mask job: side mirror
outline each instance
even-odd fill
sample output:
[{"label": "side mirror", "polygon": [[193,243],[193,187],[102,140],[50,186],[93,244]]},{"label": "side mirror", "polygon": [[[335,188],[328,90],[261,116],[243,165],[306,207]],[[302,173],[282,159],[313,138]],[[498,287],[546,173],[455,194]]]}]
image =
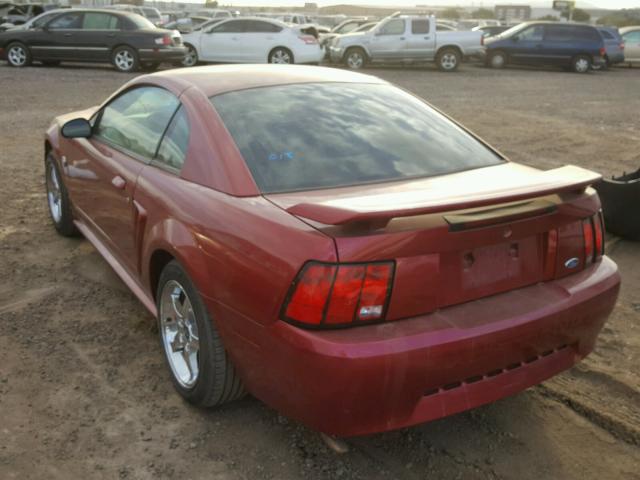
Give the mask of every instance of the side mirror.
[{"label": "side mirror", "polygon": [[69,121],[64,124],[61,130],[63,137],[68,138],[89,138],[92,134],[92,129],[91,125],[88,120],[82,118],[78,118]]}]

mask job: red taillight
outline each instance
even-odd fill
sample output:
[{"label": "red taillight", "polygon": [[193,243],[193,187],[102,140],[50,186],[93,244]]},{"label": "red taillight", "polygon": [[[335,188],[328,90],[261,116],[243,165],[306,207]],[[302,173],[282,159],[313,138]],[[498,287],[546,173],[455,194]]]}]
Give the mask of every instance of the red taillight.
[{"label": "red taillight", "polygon": [[600,56],[603,56],[603,58],[606,54],[606,49],[603,47],[601,47],[599,53],[600,51]]},{"label": "red taillight", "polygon": [[585,253],[585,264],[590,263],[593,259],[594,245],[594,241],[593,228],[591,218],[583,220],[584,251]]},{"label": "red taillight", "polygon": [[585,250],[585,264],[588,264],[597,260],[604,254],[604,229],[602,212],[601,211],[591,217],[583,220],[583,230]]},{"label": "red taillight", "polygon": [[343,264],[339,265],[310,262],[305,265],[297,277],[283,310],[283,317],[291,322],[312,326],[341,326],[365,322],[378,321],[384,319],[389,299],[394,268],[393,262],[383,262],[364,264]]},{"label": "red taillight", "polygon": [[309,45],[313,44],[317,44],[318,42],[317,38],[312,35],[302,35],[298,37],[300,38],[298,39],[302,40],[305,44]]},{"label": "red taillight", "polygon": [[163,37],[159,37],[155,39],[155,43],[159,45],[168,46],[172,45],[172,40],[170,35],[164,35]]},{"label": "red taillight", "polygon": [[625,46],[625,43],[623,42],[619,44],[621,45],[619,46],[621,50],[624,50]]},{"label": "red taillight", "polygon": [[602,212],[600,212],[593,217],[594,230],[595,246],[595,252],[594,252],[596,260],[604,254],[604,228]]}]

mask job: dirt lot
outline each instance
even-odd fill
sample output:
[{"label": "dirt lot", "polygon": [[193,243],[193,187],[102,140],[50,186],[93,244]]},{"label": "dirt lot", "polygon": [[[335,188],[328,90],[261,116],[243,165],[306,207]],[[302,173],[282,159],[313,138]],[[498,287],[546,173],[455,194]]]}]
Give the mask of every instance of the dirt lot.
[{"label": "dirt lot", "polygon": [[[620,264],[624,285],[616,310],[602,334],[595,352],[579,366],[539,387],[479,409],[411,429],[349,440],[350,452],[339,457],[328,450],[317,434],[283,417],[251,397],[219,410],[201,411],[184,404],[172,389],[150,316],[85,240],[58,237],[49,223],[44,197],[42,135],[52,116],[95,104],[130,77],[105,68],[81,67],[11,69],[0,64],[0,289],[0,478],[59,479],[82,478],[350,479],[495,478],[640,479],[640,244],[610,239],[607,252]],[[463,122],[516,161],[547,168],[572,163],[610,174],[640,167],[640,70],[619,69],[582,76],[555,71],[512,69],[499,72],[468,65],[456,74],[441,74],[432,69],[378,69],[370,71],[419,94]]]}]

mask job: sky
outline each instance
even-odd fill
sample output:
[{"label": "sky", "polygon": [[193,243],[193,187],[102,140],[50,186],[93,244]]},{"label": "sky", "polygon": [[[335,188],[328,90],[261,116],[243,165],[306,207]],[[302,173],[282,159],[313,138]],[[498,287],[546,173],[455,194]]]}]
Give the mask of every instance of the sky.
[{"label": "sky", "polygon": [[[529,4],[535,7],[551,7],[552,0],[545,1],[535,0],[528,1],[524,0],[498,0],[494,1],[486,0],[425,0],[403,1],[381,0],[306,0],[308,1],[314,1],[321,6],[340,4],[378,5],[383,6],[414,6],[417,4],[435,6],[445,5],[478,6],[493,7],[494,4]],[[576,6],[584,8],[608,8],[612,9],[625,8],[640,8],[640,0],[587,0],[585,1],[577,0]],[[305,0],[279,0],[275,1],[265,0],[223,0],[218,2],[225,5],[244,6],[256,5],[263,6],[304,6]]]}]

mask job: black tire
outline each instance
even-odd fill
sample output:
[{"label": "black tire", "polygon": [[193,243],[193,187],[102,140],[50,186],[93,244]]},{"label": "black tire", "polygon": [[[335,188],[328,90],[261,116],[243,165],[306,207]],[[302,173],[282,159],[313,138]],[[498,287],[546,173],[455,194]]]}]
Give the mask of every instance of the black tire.
[{"label": "black tire", "polygon": [[495,51],[490,53],[487,57],[486,66],[496,69],[500,69],[504,68],[507,64],[508,60],[506,53],[502,51]]},{"label": "black tire", "polygon": [[[56,161],[50,153],[45,157],[45,181],[48,207],[51,219],[58,233],[64,236],[70,237],[78,235],[78,231],[73,222],[73,217],[71,203],[68,197],[68,193]],[[57,180],[58,187],[56,192],[52,175],[54,173]],[[57,205],[54,199],[59,200],[59,207],[52,206],[52,202]]]},{"label": "black tire", "polygon": [[149,62],[143,64],[142,68],[146,71],[152,72],[157,70],[160,64],[159,62]]},{"label": "black tire", "polygon": [[199,60],[197,50],[193,46],[189,44],[184,44],[188,51],[186,56],[182,60],[180,65],[184,67],[191,67],[196,66]]},{"label": "black tire", "polygon": [[[160,276],[156,296],[158,319],[159,336],[162,349],[175,389],[184,399],[193,404],[202,407],[214,407],[240,398],[246,394],[244,387],[223,345],[219,334],[211,318],[201,297],[186,272],[178,262],[173,259],[163,270]],[[197,327],[199,342],[198,359],[198,375],[194,385],[189,388],[182,385],[174,373],[167,355],[162,332],[161,311],[162,296],[165,286],[170,282],[177,282],[183,289],[191,303]]]},{"label": "black tire", "polygon": [[358,70],[366,67],[368,61],[368,57],[366,53],[362,48],[358,47],[350,47],[345,53],[343,57],[343,62],[346,67],[354,70]]},{"label": "black tire", "polygon": [[30,51],[27,46],[20,42],[12,42],[6,49],[6,54],[7,62],[12,66],[18,68],[29,66],[32,62],[32,56]]},{"label": "black tire", "polygon": [[288,48],[282,47],[276,47],[269,53],[268,58],[268,63],[273,64],[294,64],[295,60],[292,52]]},{"label": "black tire", "polygon": [[582,74],[587,73],[592,69],[592,60],[590,56],[583,54],[581,54],[574,57],[571,62],[571,68],[573,72]]},{"label": "black tire", "polygon": [[462,60],[461,52],[456,48],[452,48],[446,47],[437,52],[436,58],[436,64],[439,70],[445,72],[453,72],[457,70]]},{"label": "black tire", "polygon": [[115,48],[112,54],[112,63],[117,70],[124,73],[129,73],[138,71],[140,67],[139,57],[137,53],[133,48],[126,46],[120,46]]},{"label": "black tire", "polygon": [[54,67],[59,66],[61,62],[57,60],[45,60],[41,61],[42,65],[48,67]]}]

